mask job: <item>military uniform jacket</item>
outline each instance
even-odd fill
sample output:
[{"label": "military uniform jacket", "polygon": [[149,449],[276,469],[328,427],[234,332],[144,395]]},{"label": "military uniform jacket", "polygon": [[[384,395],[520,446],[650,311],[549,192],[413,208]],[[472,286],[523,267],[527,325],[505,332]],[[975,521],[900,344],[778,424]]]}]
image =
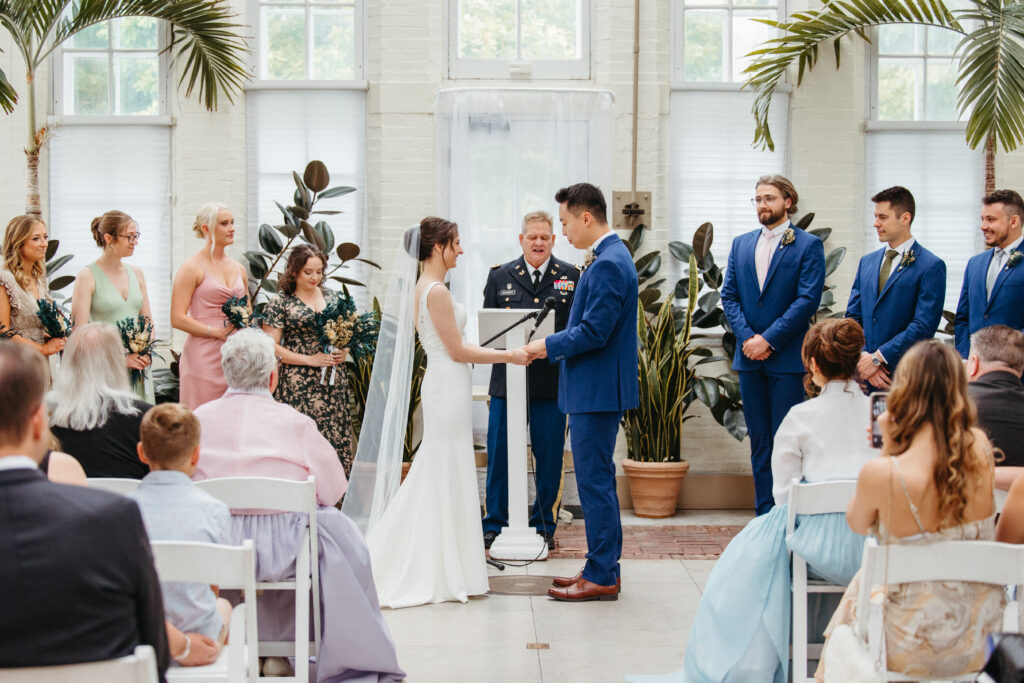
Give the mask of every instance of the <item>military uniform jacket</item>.
[{"label": "military uniform jacket", "polygon": [[[492,266],[484,290],[484,308],[541,309],[547,297],[554,297],[557,303],[553,311],[556,332],[565,329],[580,271],[577,266],[556,258],[552,255],[536,289],[533,285],[532,269],[522,256],[511,262]],[[558,399],[558,366],[548,363],[536,362],[528,366],[528,389],[530,399]],[[506,397],[505,364],[494,364],[488,392],[491,397]],[[532,321],[526,323],[532,330]]]}]

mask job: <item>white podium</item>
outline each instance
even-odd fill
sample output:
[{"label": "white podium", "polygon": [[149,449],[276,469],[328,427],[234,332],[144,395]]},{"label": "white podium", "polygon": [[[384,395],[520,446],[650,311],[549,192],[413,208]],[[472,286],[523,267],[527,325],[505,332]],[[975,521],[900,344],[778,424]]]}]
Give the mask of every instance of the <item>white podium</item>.
[{"label": "white podium", "polygon": [[[547,559],[548,551],[545,541],[529,524],[529,515],[527,476],[527,413],[526,368],[518,365],[506,364],[507,445],[508,525],[494,541],[490,549],[490,557],[501,560],[526,560]],[[486,340],[532,311],[528,309],[481,309],[478,313],[479,339]],[[509,331],[487,346],[499,349],[523,347],[535,321],[530,319]],[[549,313],[532,339],[541,339],[554,332],[554,316]]]}]

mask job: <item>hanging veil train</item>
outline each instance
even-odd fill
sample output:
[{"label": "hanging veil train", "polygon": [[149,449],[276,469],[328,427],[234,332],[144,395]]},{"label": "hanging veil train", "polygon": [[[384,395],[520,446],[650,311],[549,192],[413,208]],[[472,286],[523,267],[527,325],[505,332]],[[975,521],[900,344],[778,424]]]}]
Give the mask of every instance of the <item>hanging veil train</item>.
[{"label": "hanging veil train", "polygon": [[407,229],[396,251],[392,272],[383,306],[380,330],[368,391],[363,421],[342,509],[359,527],[364,534],[377,522],[397,492],[400,483],[402,459],[408,414],[414,346],[415,287],[418,274],[419,224]]}]

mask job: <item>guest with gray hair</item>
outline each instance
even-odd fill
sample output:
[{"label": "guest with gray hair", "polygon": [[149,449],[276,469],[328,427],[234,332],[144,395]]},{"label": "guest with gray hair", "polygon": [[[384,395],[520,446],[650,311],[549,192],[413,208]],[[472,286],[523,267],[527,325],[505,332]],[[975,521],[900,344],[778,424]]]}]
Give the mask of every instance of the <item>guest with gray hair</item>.
[{"label": "guest with gray hair", "polygon": [[[303,481],[313,474],[320,508],[317,516],[320,545],[319,570],[323,611],[321,622],[321,648],[317,663],[317,681],[352,680],[396,681],[404,678],[391,637],[381,614],[366,544],[357,526],[335,506],[348,486],[343,468],[333,447],[321,434],[312,418],[272,398],[279,378],[272,337],[256,329],[243,329],[230,336],[221,348],[221,366],[229,388],[221,398],[205,403],[194,411],[201,425],[200,446],[201,456],[193,479],[247,476]],[[246,539],[254,539],[257,556],[257,581],[279,581],[294,577],[296,558],[306,519],[295,513],[273,514],[233,514],[229,534],[230,544],[240,544]],[[258,627],[262,641],[282,641],[294,639],[294,593],[270,591],[258,597]],[[270,658],[263,664],[263,675],[292,675],[286,659]]]},{"label": "guest with gray hair", "polygon": [[1020,383],[1024,368],[1024,333],[1005,325],[997,324],[980,329],[970,336],[970,350],[967,362],[968,392],[976,407],[979,426],[985,430],[993,444],[1003,452],[1005,458],[997,463],[996,488],[1008,489],[1016,477],[1024,471],[1024,421],[1020,418],[1024,411],[1024,386]]},{"label": "guest with gray hair", "polygon": [[77,328],[69,338],[62,360],[61,371],[57,374],[48,398],[51,430],[65,452],[77,459],[88,477],[110,477],[142,479],[149,470],[137,457],[139,429],[143,415],[152,405],[141,400],[131,391],[125,368],[124,352],[119,331],[110,323],[94,322]]}]

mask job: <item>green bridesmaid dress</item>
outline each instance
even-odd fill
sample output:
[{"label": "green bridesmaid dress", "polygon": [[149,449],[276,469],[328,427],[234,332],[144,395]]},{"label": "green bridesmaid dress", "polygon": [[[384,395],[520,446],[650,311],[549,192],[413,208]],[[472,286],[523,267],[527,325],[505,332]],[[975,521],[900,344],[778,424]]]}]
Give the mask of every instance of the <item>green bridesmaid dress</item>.
[{"label": "green bridesmaid dress", "polygon": [[[124,264],[128,275],[129,286],[127,300],[123,297],[105,273],[95,262],[88,265],[93,275],[94,287],[89,316],[91,322],[106,322],[116,326],[118,321],[130,318],[137,318],[140,313],[143,302],[142,290],[133,268],[129,264]],[[155,402],[153,384],[150,377],[150,370],[146,369],[143,382],[132,385],[132,390],[143,400],[151,404]]]}]

